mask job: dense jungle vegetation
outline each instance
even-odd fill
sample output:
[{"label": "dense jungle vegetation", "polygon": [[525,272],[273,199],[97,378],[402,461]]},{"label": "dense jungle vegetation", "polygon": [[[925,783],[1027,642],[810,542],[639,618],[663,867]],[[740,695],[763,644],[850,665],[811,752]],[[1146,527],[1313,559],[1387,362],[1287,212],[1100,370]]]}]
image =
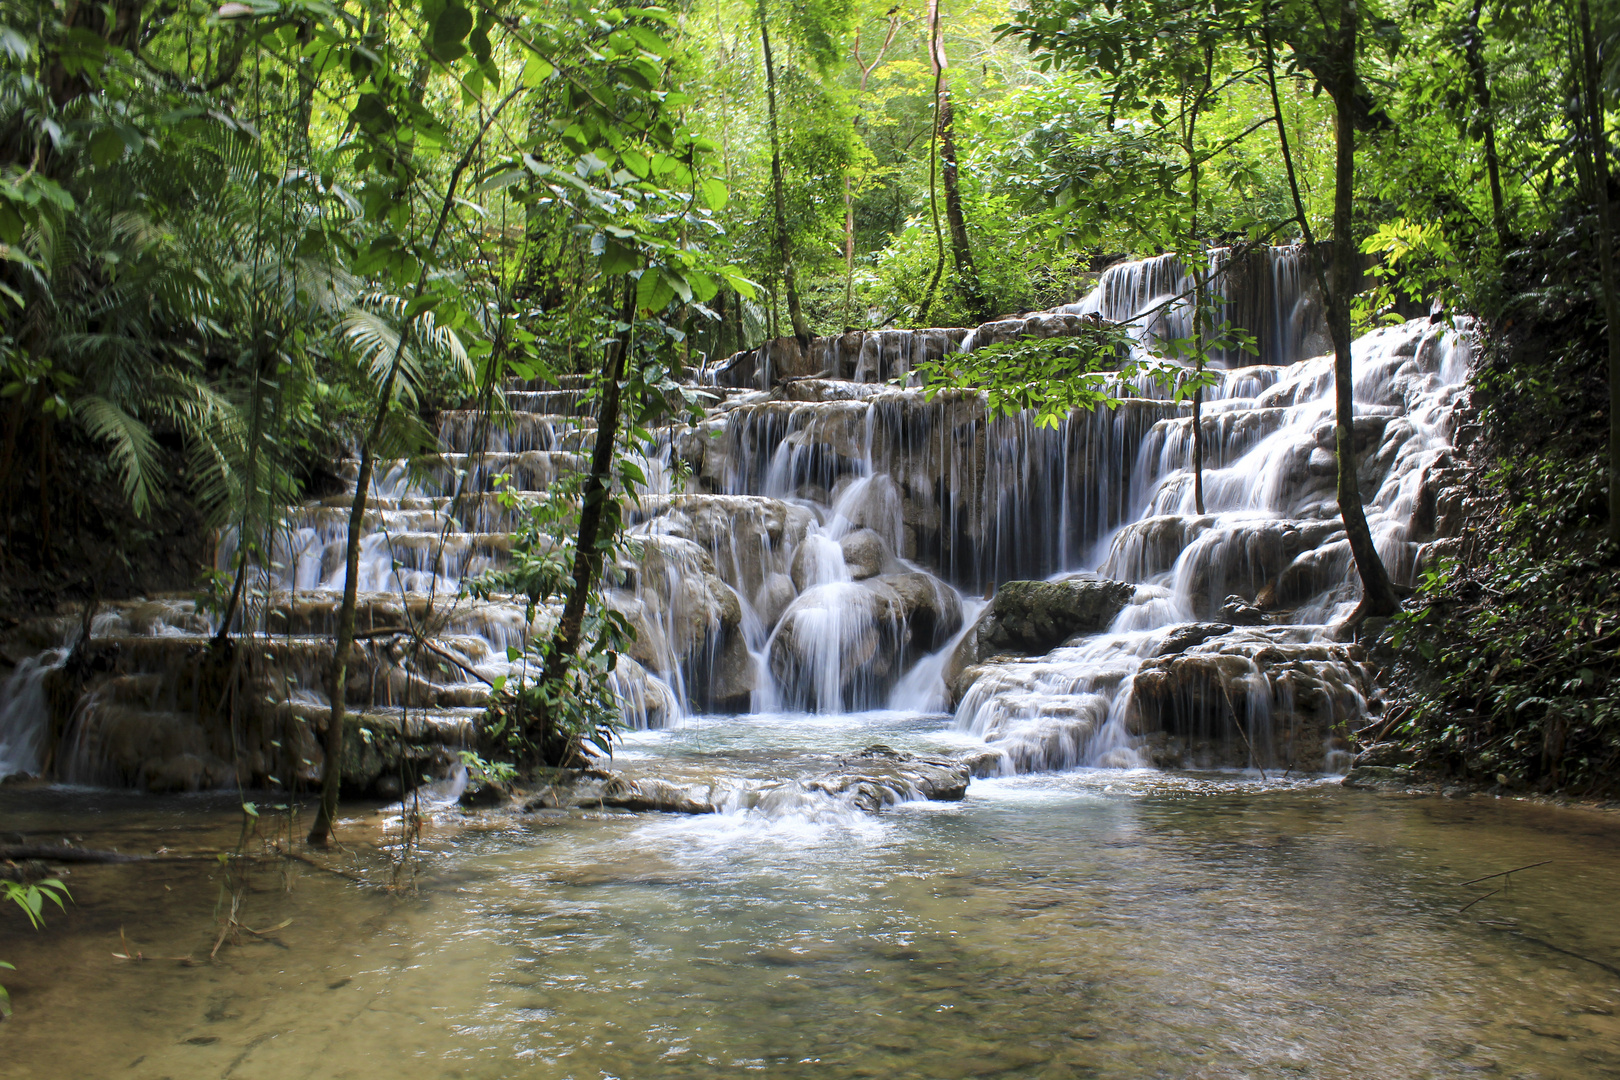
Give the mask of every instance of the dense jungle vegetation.
[{"label": "dense jungle vegetation", "polygon": [[[589,600],[636,474],[627,452],[658,414],[679,406],[692,369],[767,339],[892,326],[960,325],[1073,299],[1111,258],[1220,245],[1316,243],[1329,290],[1335,344],[1421,301],[1479,318],[1485,349],[1472,445],[1474,533],[1407,599],[1359,557],[1370,594],[1406,606],[1393,631],[1410,698],[1389,723],[1434,765],[1509,785],[1610,790],[1620,769],[1615,657],[1620,641],[1614,414],[1619,348],[1610,161],[1620,65],[1620,8],[1587,0],[1210,0],[1041,0],[1009,6],[980,0],[692,0],[661,6],[558,0],[171,0],[11,0],[0,17],[0,519],[0,596],[18,610],[142,589],[199,587],[221,615],[223,648],[255,590],[247,569],[289,501],[343,490],[327,466],[348,445],[361,457],[359,520],[373,462],[429,450],[434,409],[475,403],[498,413],[504,381],[581,379],[595,392],[601,432],[588,468],[503,583],[561,611],[532,693],[541,731],[517,733],[516,756],[556,760],[549,723],[584,725],[620,627]],[[214,529],[242,535],[235,565],[208,570]],[[353,631],[351,583],[338,656]]]}]

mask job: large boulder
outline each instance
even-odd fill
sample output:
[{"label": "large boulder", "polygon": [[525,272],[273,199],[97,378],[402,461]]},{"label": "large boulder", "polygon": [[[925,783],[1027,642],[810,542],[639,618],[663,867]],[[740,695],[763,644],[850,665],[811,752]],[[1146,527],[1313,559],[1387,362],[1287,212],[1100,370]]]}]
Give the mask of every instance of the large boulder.
[{"label": "large boulder", "polygon": [[872,582],[891,592],[898,617],[905,623],[911,654],[914,658],[934,652],[943,647],[961,627],[963,619],[960,598],[956,591],[929,574],[917,572],[883,575]]},{"label": "large boulder", "polygon": [[1309,772],[1344,766],[1341,724],[1347,719],[1365,715],[1373,690],[1372,673],[1359,646],[1289,640],[1280,634],[1241,629],[1173,654],[1145,660],[1131,681],[1128,723],[1133,733],[1142,736],[1154,762],[1164,767],[1251,766]]},{"label": "large boulder", "polygon": [[822,711],[881,705],[906,665],[941,647],[962,626],[961,606],[956,592],[927,574],[915,572],[885,575],[858,582],[837,582],[811,586],[793,602],[777,625],[768,645],[769,664],[785,705]]},{"label": "large boulder", "polygon": [[989,606],[964,637],[945,666],[944,678],[955,702],[966,687],[962,675],[994,656],[1043,655],[1074,637],[1104,632],[1133,597],[1135,585],[1091,575],[1075,575],[1056,581],[1014,581],[1001,584]]},{"label": "large boulder", "polygon": [[1055,581],[1014,581],[1003,584],[997,591],[990,609],[991,618],[981,630],[981,640],[991,649],[1035,655],[1047,652],[1074,636],[1104,632],[1136,592],[1133,584],[1087,575],[1078,575]]}]

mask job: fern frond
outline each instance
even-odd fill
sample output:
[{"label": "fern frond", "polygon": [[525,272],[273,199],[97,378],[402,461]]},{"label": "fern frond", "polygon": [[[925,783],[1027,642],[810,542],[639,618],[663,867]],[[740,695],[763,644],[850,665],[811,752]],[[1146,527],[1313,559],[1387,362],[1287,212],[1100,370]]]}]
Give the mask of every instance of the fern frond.
[{"label": "fern frond", "polygon": [[161,497],[153,482],[159,450],[147,426],[115,403],[101,396],[87,395],[74,402],[74,410],[79,420],[91,435],[110,444],[112,461],[121,475],[124,492],[135,514],[142,518]]}]

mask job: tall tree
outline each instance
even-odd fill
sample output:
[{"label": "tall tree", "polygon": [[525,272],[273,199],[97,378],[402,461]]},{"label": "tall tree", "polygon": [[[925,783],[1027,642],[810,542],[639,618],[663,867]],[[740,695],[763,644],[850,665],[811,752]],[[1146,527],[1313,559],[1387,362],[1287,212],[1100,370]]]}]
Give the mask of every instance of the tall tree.
[{"label": "tall tree", "polygon": [[1608,480],[1609,536],[1613,544],[1620,545],[1620,289],[1614,259],[1614,229],[1612,211],[1603,79],[1599,67],[1596,39],[1588,0],[1577,0],[1576,13],[1580,51],[1585,128],[1582,141],[1588,154],[1591,197],[1598,211],[1598,250],[1601,289],[1607,334],[1610,430]]},{"label": "tall tree", "polygon": [[1354,383],[1352,337],[1352,298],[1361,273],[1353,230],[1355,193],[1355,114],[1360,102],[1357,57],[1360,13],[1357,0],[1339,0],[1335,20],[1314,25],[1285,20],[1293,32],[1311,34],[1314,69],[1335,106],[1334,208],[1330,266],[1325,264],[1321,246],[1316,243],[1300,193],[1276,81],[1276,64],[1270,3],[1263,7],[1261,24],[1264,66],[1273,107],[1273,115],[1297,219],[1311,256],[1316,278],[1326,300],[1328,330],[1334,346],[1336,493],[1349,544],[1364,590],[1355,618],[1391,615],[1400,608],[1399,599],[1371,535],[1361,498],[1354,446]]},{"label": "tall tree", "polygon": [[766,0],[758,0],[756,8],[766,76],[768,120],[770,148],[775,235],[780,271],[794,335],[803,347],[808,345],[811,335],[810,328],[803,314],[795,264],[792,239],[788,226],[779,117],[777,75],[770,41],[769,22]]}]

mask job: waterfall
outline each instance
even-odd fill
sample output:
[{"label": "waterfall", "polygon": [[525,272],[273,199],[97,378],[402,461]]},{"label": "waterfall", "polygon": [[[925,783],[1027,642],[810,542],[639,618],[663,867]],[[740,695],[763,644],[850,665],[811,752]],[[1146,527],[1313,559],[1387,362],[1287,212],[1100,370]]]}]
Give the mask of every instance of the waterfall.
[{"label": "waterfall", "polygon": [[[1173,255],[1113,264],[1077,303],[967,329],[884,330],[816,340],[808,349],[787,338],[702,368],[713,403],[700,422],[666,424],[637,458],[646,478],[630,511],[627,548],[607,575],[606,600],[637,632],[612,677],[628,728],[659,728],[708,712],[952,711],[958,730],[987,744],[977,767],[993,771],[1213,763],[1320,769],[1334,762],[1341,731],[1380,705],[1363,656],[1326,633],[1355,604],[1358,588],[1335,502],[1331,363],[1302,250],[1212,251],[1209,284],[1230,319],[1255,335],[1259,353],[1216,356],[1203,410],[1205,514],[1193,507],[1191,410],[1145,382],[1115,408],[1077,412],[1044,429],[1025,416],[991,418],[971,391],[925,396],[912,375],[919,361],[1018,337],[1073,335],[1088,317],[1132,322],[1142,351],[1189,334],[1191,277]],[[466,580],[506,563],[526,510],[581,467],[595,428],[582,384],[509,383],[493,417],[458,408],[438,413],[438,452],[411,460],[379,461],[361,538],[359,625],[364,632],[344,694],[366,728],[449,748],[464,742],[493,682],[523,675],[522,642],[551,628],[557,612],[543,610],[527,625],[521,597],[467,598]],[[75,710],[57,771],[91,781],[167,785],[286,781],[318,774],[320,721],[358,460],[335,464],[351,490],[290,507],[252,581],[254,638],[244,728],[222,735],[201,718],[194,659],[216,616],[178,598],[112,605],[93,631],[106,661]],[[1436,496],[1449,473],[1451,413],[1469,369],[1469,331],[1417,321],[1376,331],[1355,342],[1355,441],[1369,525],[1392,575],[1406,582],[1447,534]],[[1060,578],[1084,571],[1133,586],[1112,622],[1028,656],[979,650],[990,599],[1005,582]],[[0,696],[0,772],[36,772],[45,759],[43,661],[25,661]],[[409,628],[425,628],[437,652],[411,647]],[[218,565],[230,567],[238,540],[225,533]]]}]

